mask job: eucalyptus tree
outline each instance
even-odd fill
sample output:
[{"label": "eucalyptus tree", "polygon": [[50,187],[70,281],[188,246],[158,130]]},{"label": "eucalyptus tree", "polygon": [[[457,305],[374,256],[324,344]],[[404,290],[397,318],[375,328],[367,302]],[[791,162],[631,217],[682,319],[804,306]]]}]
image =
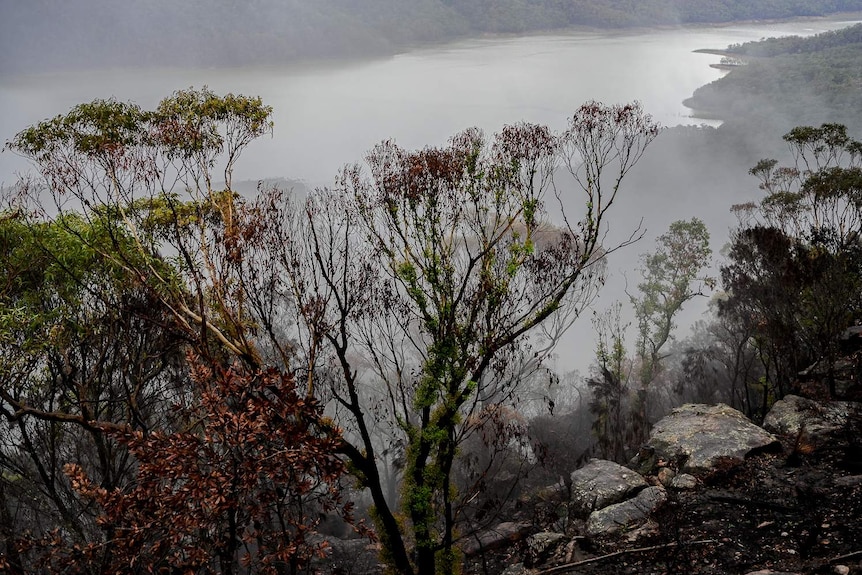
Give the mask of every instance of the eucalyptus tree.
[{"label": "eucalyptus tree", "polygon": [[5,516],[2,532],[10,558],[17,538],[29,533],[38,538],[59,527],[77,544],[100,537],[101,529],[95,521],[99,509],[76,495],[63,473],[63,465],[73,460],[105,489],[123,488],[133,475],[134,461],[126,450],[105,436],[105,427],[145,430],[171,426],[170,403],[182,401],[187,380],[183,373],[185,339],[172,326],[169,312],[139,281],[101,255],[113,244],[104,227],[71,214],[47,221],[10,207],[0,215],[0,264],[7,273],[0,289],[0,416],[5,420],[0,432],[0,511]]},{"label": "eucalyptus tree", "polygon": [[673,222],[665,233],[658,237],[655,251],[642,256],[641,280],[637,286],[637,294],[629,295],[637,323],[636,357],[639,387],[634,416],[637,440],[642,441],[647,438],[649,431],[649,394],[651,386],[661,371],[663,361],[667,355],[667,346],[673,339],[676,317],[687,302],[699,296],[705,295],[704,290],[714,288],[716,280],[703,274],[711,259],[710,237],[705,224],[697,218],[686,221],[682,220]]},{"label": "eucalyptus tree", "polygon": [[637,338],[633,352],[628,354],[625,341],[629,325],[622,322],[622,304],[618,302],[604,314],[594,317],[594,326],[598,337],[596,373],[587,381],[593,395],[589,408],[594,416],[593,428],[598,448],[604,457],[623,462],[630,458],[630,452],[648,437],[650,425],[650,396],[657,391],[654,383],[663,372],[673,338],[677,316],[687,302],[714,286],[714,280],[702,273],[710,261],[709,233],[701,220],[694,218],[672,222],[667,231],[657,238],[655,251],[641,255],[640,281],[636,292],[628,294],[634,312]]},{"label": "eucalyptus tree", "polygon": [[[302,205],[277,190],[263,190],[257,199],[248,202],[230,190],[233,164],[250,141],[271,131],[270,110],[255,99],[184,90],[167,99],[152,113],[112,101],[95,102],[22,132],[10,147],[33,158],[57,199],[71,198],[88,219],[106,210],[115,215],[112,237],[132,237],[131,247],[117,240],[105,256],[136,278],[162,303],[197,354],[213,364],[236,363],[253,372],[270,365],[296,374],[308,402],[325,404],[333,419],[315,419],[307,429],[336,439],[336,450],[374,501],[373,514],[384,557],[394,572],[412,574],[457,572],[457,529],[471,494],[455,492],[452,482],[459,447],[469,434],[501,424],[500,439],[515,438],[505,410],[518,393],[519,375],[535,369],[601,285],[604,255],[637,239],[637,230],[620,245],[603,245],[612,208],[617,204],[623,181],[660,129],[637,104],[606,107],[593,101],[579,108],[562,135],[529,123],[509,126],[491,140],[473,128],[455,136],[446,147],[409,151],[385,141],[369,152],[366,165],[347,166],[330,189],[317,190]],[[404,447],[398,456],[400,504],[393,501],[379,464],[393,452],[381,447],[380,430],[386,430],[388,448]],[[224,190],[215,185],[217,167],[223,167]],[[566,211],[578,203],[583,209],[578,215]],[[565,187],[557,172],[568,173]]]},{"label": "eucalyptus tree", "polygon": [[[332,189],[320,190],[309,198],[295,230],[281,241],[307,338],[314,345],[318,371],[330,378],[329,396],[346,431],[343,451],[374,500],[374,515],[386,560],[397,573],[450,573],[458,570],[457,527],[474,492],[457,493],[451,484],[459,446],[470,433],[493,421],[517,392],[520,374],[542,360],[602,282],[602,257],[619,246],[602,245],[611,208],[616,204],[623,180],[660,130],[638,105],[609,106],[588,102],[574,114],[566,131],[556,136],[546,127],[528,124],[508,126],[490,140],[475,128],[455,135],[445,147],[410,151],[386,140],[370,152],[364,165],[347,166]],[[376,463],[379,456],[372,429],[381,420],[397,432],[404,447],[400,512],[387,501]],[[557,170],[568,171],[570,190],[558,185]],[[574,204],[584,207],[577,217],[561,208]],[[368,385],[375,380],[378,392],[368,393]]]},{"label": "eucalyptus tree", "polygon": [[764,196],[761,201],[735,206],[740,222],[733,235],[727,264],[722,267],[722,280],[729,297],[720,302],[719,314],[747,324],[766,373],[761,390],[763,415],[774,400],[784,395],[799,372],[817,361],[824,361],[830,392],[835,393],[833,366],[838,350],[838,335],[862,316],[862,245],[859,234],[862,227],[862,142],[852,139],[843,125],[825,124],[819,127],[799,126],[784,136],[792,157],[791,165],[781,165],[775,160],[761,160],[750,172],[760,180]]},{"label": "eucalyptus tree", "polygon": [[[3,256],[14,272],[2,299],[4,375],[0,392],[2,413],[20,429],[10,435],[4,457],[16,450],[30,456],[42,477],[42,488],[12,466],[21,458],[5,457],[4,479],[16,478],[23,494],[38,488],[50,492],[60,518],[29,540],[23,531],[6,547],[25,550],[20,562],[68,572],[180,570],[231,573],[247,568],[266,573],[303,565],[318,548],[303,539],[318,517],[304,506],[312,502],[348,513],[338,502],[337,481],[344,467],[331,448],[339,436],[314,400],[298,394],[286,360],[264,368],[265,328],[272,325],[254,318],[267,293],[253,275],[243,276],[260,252],[252,216],[231,188],[232,170],[245,146],[271,129],[270,111],[259,99],[191,90],[174,93],[151,112],[132,104],[98,100],[22,131],[7,147],[32,159],[40,176],[20,182],[21,201],[3,217]],[[78,441],[71,450],[49,440],[35,445],[28,430],[52,425],[48,438],[89,435],[95,448]],[[165,357],[176,376],[175,387],[164,385]],[[57,355],[61,360],[55,372],[34,380]],[[88,465],[93,452],[113,465]],[[42,209],[39,198],[53,198],[53,205]],[[24,245],[12,238],[23,229]],[[95,369],[83,369],[92,356]],[[16,316],[26,320],[14,330]],[[15,357],[21,345],[28,355]]]}]

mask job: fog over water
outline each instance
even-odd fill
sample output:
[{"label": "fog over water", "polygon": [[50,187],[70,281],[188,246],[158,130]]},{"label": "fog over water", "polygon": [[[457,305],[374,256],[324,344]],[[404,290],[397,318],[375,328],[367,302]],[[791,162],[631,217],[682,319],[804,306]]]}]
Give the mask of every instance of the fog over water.
[{"label": "fog over water", "polygon": [[[72,105],[108,96],[150,107],[177,89],[207,85],[215,91],[258,95],[274,108],[275,136],[253,144],[236,170],[238,179],[287,177],[317,184],[329,182],[341,165],[361,159],[365,151],[383,138],[393,138],[405,148],[441,144],[455,132],[474,125],[493,133],[507,123],[525,120],[563,129],[567,117],[584,101],[624,102],[636,99],[665,126],[699,123],[681,103],[698,87],[719,77],[722,72],[708,67],[720,57],[692,52],[699,48],[724,48],[727,44],[789,34],[808,35],[849,25],[849,21],[821,19],[788,23],[739,25],[606,34],[580,32],[510,38],[494,38],[465,41],[372,61],[306,66],[192,70],[146,69],[76,72],[5,78],[0,89],[0,137],[4,142],[29,124],[67,111]],[[0,181],[7,182],[27,165],[7,152],[0,156]]]},{"label": "fog over water", "polygon": [[[584,101],[596,99],[610,104],[638,99],[663,126],[703,123],[681,104],[695,89],[718,78],[723,73],[708,66],[721,60],[719,56],[692,52],[700,48],[723,48],[728,45],[773,36],[814,34],[854,23],[836,18],[773,24],[752,24],[614,33],[583,32],[470,40],[411,52],[384,59],[335,64],[203,70],[145,69],[62,73],[4,78],[0,90],[0,139],[4,142],[30,124],[64,112],[77,103],[110,97],[151,107],[175,90],[206,85],[215,91],[257,95],[274,108],[275,136],[252,143],[235,171],[236,180],[281,177],[303,180],[312,186],[329,184],[342,165],[361,160],[366,150],[384,138],[392,138],[406,148],[443,144],[454,132],[476,125],[491,133],[520,120],[546,124],[561,131],[572,112]],[[671,220],[697,216],[722,229],[713,230],[716,251],[726,235],[727,207],[736,201],[733,190],[698,197],[698,190],[687,190],[682,202],[678,190],[665,188],[663,170],[655,168],[637,194],[620,221],[623,230],[645,218],[648,242],[664,230]],[[591,329],[585,317],[565,346],[578,352],[561,351],[560,368],[585,370],[593,350]],[[28,167],[22,159],[6,151],[0,155],[0,182],[9,184]],[[650,250],[648,243],[630,249],[628,259],[613,263],[612,269],[632,269],[637,254]],[[624,295],[619,281],[599,308]],[[666,166],[668,178],[678,167]]]}]

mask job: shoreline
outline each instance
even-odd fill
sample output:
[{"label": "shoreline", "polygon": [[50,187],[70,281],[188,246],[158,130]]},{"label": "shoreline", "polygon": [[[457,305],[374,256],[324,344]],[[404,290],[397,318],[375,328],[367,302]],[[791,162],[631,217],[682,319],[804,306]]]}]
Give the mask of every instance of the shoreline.
[{"label": "shoreline", "polygon": [[720,49],[702,48],[700,49],[693,50],[693,53],[697,53],[714,55],[728,57],[735,55],[733,53],[725,49]]},{"label": "shoreline", "polygon": [[[320,67],[337,67],[390,58],[422,50],[431,50],[470,41],[519,38],[577,33],[616,36],[621,36],[677,30],[718,29],[736,26],[769,25],[781,23],[854,20],[862,21],[862,12],[841,12],[818,16],[803,16],[779,19],[753,19],[716,22],[696,22],[623,27],[602,27],[586,25],[575,25],[556,28],[526,30],[517,32],[484,32],[453,36],[433,41],[421,41],[389,44],[386,48],[368,49],[358,48],[350,53],[321,56],[303,55],[292,57],[251,59],[247,62],[235,63],[228,65],[167,62],[138,62],[83,65],[59,67],[46,66],[30,68],[26,70],[0,69],[0,78],[37,78],[60,73],[87,73],[131,69],[135,70],[160,69],[181,71],[189,69],[204,68],[223,70],[234,70],[246,68],[271,68],[294,67],[298,69],[308,69]],[[693,52],[723,56],[733,55],[725,48],[701,48]]]}]

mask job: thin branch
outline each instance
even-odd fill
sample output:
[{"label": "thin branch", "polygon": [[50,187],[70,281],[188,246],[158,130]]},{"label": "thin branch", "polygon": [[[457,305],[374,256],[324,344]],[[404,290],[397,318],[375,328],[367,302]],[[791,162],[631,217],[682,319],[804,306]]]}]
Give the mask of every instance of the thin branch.
[{"label": "thin branch", "polygon": [[574,568],[585,565],[602,561],[619,556],[653,551],[671,548],[681,545],[692,546],[690,545],[720,544],[717,540],[709,539],[681,543],[677,542],[623,550],[579,561],[558,566],[537,572],[535,575],[551,575],[559,573],[564,573]]},{"label": "thin branch", "polygon": [[833,557],[833,558],[829,559],[828,563],[832,564],[837,562],[862,556],[862,550],[849,553]]},{"label": "thin branch", "polygon": [[130,430],[127,425],[104,421],[88,420],[83,416],[63,412],[47,411],[32,407],[20,401],[16,400],[6,393],[0,393],[1,398],[10,404],[14,409],[14,413],[10,414],[6,413],[7,420],[16,421],[27,414],[40,420],[64,423],[75,423],[90,431],[106,431],[110,430],[124,432]]}]

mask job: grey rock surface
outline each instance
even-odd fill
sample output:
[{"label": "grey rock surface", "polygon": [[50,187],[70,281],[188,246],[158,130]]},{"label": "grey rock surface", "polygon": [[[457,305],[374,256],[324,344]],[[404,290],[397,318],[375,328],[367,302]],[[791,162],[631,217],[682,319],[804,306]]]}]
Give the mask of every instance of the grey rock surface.
[{"label": "grey rock surface", "polygon": [[533,529],[532,525],[526,523],[504,522],[491,529],[486,530],[467,540],[462,545],[462,551],[467,556],[475,555],[481,551],[498,548],[504,546],[521,539]]},{"label": "grey rock surface", "polygon": [[642,490],[634,498],[598,510],[591,513],[587,521],[586,533],[591,536],[611,534],[637,527],[646,522],[650,515],[667,500],[667,493],[662,487],[653,486]]},{"label": "grey rock surface", "polygon": [[659,481],[666,487],[670,486],[670,485],[677,474],[671,469],[666,467],[663,467],[659,469],[657,476]]},{"label": "grey rock surface", "polygon": [[776,402],[764,419],[764,429],[777,434],[796,436],[803,431],[808,441],[816,445],[829,440],[836,434],[844,434],[851,420],[862,418],[862,403],[838,401],[820,402],[793,395],[789,395]]},{"label": "grey rock surface", "polygon": [[690,490],[696,488],[698,483],[697,479],[693,476],[689,474],[684,473],[675,476],[671,481],[670,487],[679,490]]},{"label": "grey rock surface", "polygon": [[529,573],[526,567],[521,563],[516,563],[509,566],[502,571],[500,575],[525,575]]},{"label": "grey rock surface", "polygon": [[694,474],[712,471],[718,463],[741,463],[749,452],[778,443],[776,437],[752,423],[740,412],[724,404],[711,405],[697,404],[687,404],[673,410],[670,414],[655,424],[647,446],[647,451],[653,451],[656,456],[677,462],[681,471]]},{"label": "grey rock surface", "polygon": [[636,472],[611,461],[594,459],[585,466],[573,472],[571,476],[572,481],[569,511],[571,517],[585,518],[593,511],[624,500],[647,486],[645,479]]}]

